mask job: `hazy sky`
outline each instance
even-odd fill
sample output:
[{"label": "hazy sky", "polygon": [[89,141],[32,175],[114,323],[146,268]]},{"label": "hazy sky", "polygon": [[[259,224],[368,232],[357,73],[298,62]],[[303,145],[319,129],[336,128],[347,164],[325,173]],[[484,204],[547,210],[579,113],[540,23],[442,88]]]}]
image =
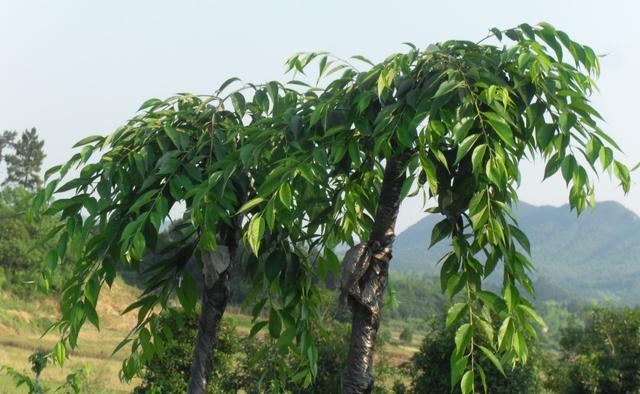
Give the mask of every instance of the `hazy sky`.
[{"label": "hazy sky", "polygon": [[[548,22],[570,34],[574,40],[592,46],[603,58],[599,93],[593,101],[608,122],[603,127],[619,142],[625,153],[622,160],[632,167],[640,160],[639,92],[640,48],[640,3],[633,1],[370,1],[171,1],[57,1],[0,0],[0,129],[21,130],[34,125],[46,142],[46,168],[68,159],[74,142],[89,134],[107,134],[126,121],[146,98],[166,97],[177,92],[210,93],[231,75],[256,82],[282,78],[284,60],[296,51],[327,50],[344,57],[359,53],[377,61],[402,48],[401,43],[409,41],[423,47],[430,43],[453,38],[476,40],[484,36],[490,27],[507,28],[522,23]],[[568,194],[560,175],[542,183],[542,167],[527,162],[523,167],[522,200],[530,203],[559,205],[567,202]],[[640,214],[640,182],[634,181],[631,192],[625,197],[605,175],[597,183],[597,200],[615,199]],[[418,201],[407,201],[402,208],[398,225],[402,230],[422,217]]]}]

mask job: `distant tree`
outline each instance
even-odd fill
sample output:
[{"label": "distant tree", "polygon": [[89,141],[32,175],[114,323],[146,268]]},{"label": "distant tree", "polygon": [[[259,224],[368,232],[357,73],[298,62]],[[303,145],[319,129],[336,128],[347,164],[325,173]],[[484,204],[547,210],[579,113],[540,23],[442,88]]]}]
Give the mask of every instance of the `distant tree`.
[{"label": "distant tree", "polygon": [[618,308],[595,307],[588,312],[584,325],[578,325],[573,321],[563,330],[560,342],[562,349],[561,356],[549,365],[545,386],[553,391],[572,394],[589,393],[640,393],[640,310],[626,307]]},{"label": "distant tree", "polygon": [[3,158],[2,154],[4,149],[12,144],[14,140],[17,133],[14,131],[4,131],[0,136],[0,162],[2,162],[2,158]]},{"label": "distant tree", "polygon": [[411,342],[413,339],[413,329],[410,327],[405,327],[400,334],[399,339],[406,342]]},{"label": "distant tree", "polygon": [[[32,194],[20,187],[16,188],[5,187],[0,190],[0,277],[5,277],[0,285],[5,289],[19,295],[32,294],[34,289],[33,283],[42,276],[38,274],[47,266],[45,262],[48,251],[56,247],[57,236],[45,241],[46,235],[56,227],[57,219],[49,217],[41,217],[27,220],[26,214]],[[47,286],[53,290],[59,290],[64,277],[69,273],[69,266],[64,266],[59,268]],[[33,246],[36,239],[43,240],[37,245]]]},{"label": "distant tree", "polygon": [[42,183],[40,172],[43,160],[45,156],[43,149],[44,141],[39,139],[37,132],[35,128],[31,128],[30,130],[26,130],[21,134],[20,139],[14,142],[15,132],[5,132],[0,140],[0,158],[2,153],[3,143],[11,147],[15,151],[11,154],[6,154],[5,158],[7,169],[7,177],[3,183],[23,187],[28,190],[33,191],[39,188]]}]

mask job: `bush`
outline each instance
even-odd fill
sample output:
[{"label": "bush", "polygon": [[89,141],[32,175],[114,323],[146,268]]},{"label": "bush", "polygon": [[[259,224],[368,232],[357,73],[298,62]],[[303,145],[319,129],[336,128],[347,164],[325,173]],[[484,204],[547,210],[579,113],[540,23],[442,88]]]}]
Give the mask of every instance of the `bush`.
[{"label": "bush", "polygon": [[401,332],[399,338],[401,340],[409,343],[412,342],[413,338],[413,330],[409,327],[405,327]]},{"label": "bush", "polygon": [[[186,392],[189,378],[193,352],[198,326],[198,320],[196,316],[184,316],[174,310],[170,313],[163,314],[159,320],[160,326],[167,326],[173,333],[173,340],[168,343],[163,353],[155,357],[144,366],[142,377],[142,383],[134,389],[134,393],[139,394],[145,393],[149,394],[172,393]],[[240,349],[240,339],[233,325],[229,320],[223,319],[219,330],[214,361],[214,367],[210,381],[209,393],[225,393],[230,392],[234,383],[231,375],[232,358]]]},{"label": "bush", "polygon": [[42,279],[42,274],[45,269],[46,254],[50,250],[55,249],[57,242],[56,238],[50,240],[41,245],[36,242],[42,239],[58,224],[54,218],[36,218],[28,221],[25,212],[30,207],[32,194],[21,188],[12,188],[6,187],[0,190],[0,287],[17,295],[32,297],[39,292],[34,292],[35,284],[43,285],[44,289],[58,291],[62,289],[65,277],[69,274],[71,269],[69,264],[60,264],[50,282],[45,285]]},{"label": "bush", "polygon": [[583,393],[587,392],[610,393],[633,393],[640,392],[640,309],[594,307],[587,312],[584,325],[580,325],[573,321],[563,330],[560,342],[562,349],[561,356],[548,361],[545,385],[548,389],[564,393]]},{"label": "bush", "polygon": [[[412,377],[409,388],[397,381],[394,386],[395,393],[419,393],[423,394],[460,393],[459,385],[451,391],[451,383],[450,356],[455,347],[454,337],[455,333],[454,328],[445,329],[442,319],[434,319],[429,323],[430,329],[422,343],[419,352],[413,356],[410,363],[405,366],[407,374]],[[528,365],[519,365],[512,369],[505,367],[506,377],[501,374],[491,363],[478,353],[476,360],[485,371],[490,394],[523,393],[538,393],[540,384],[535,365],[531,363],[536,359],[533,350]],[[482,387],[482,383],[478,380],[475,387]]]},{"label": "bush", "polygon": [[[317,335],[318,357],[318,372],[316,380],[312,386],[304,388],[304,381],[294,382],[290,379],[302,364],[291,354],[279,352],[274,340],[257,338],[241,339],[236,332],[235,328],[227,319],[223,319],[219,333],[209,391],[211,393],[227,393],[242,390],[248,393],[281,392],[327,393],[340,392],[341,375],[344,369],[347,350],[348,326],[336,323],[327,324],[328,330]],[[185,392],[188,384],[193,347],[197,333],[198,322],[196,317],[185,317],[174,313],[161,316],[160,324],[169,326],[174,334],[173,340],[167,345],[163,353],[146,364],[143,370],[142,383],[133,391],[137,394],[148,394]]]}]

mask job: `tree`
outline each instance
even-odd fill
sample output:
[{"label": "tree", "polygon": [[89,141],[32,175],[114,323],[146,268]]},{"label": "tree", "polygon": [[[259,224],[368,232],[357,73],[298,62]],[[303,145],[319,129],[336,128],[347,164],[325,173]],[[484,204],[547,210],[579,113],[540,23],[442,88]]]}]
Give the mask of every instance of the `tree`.
[{"label": "tree", "polygon": [[0,140],[0,159],[1,157],[3,142],[13,148],[14,153],[5,155],[5,160],[7,164],[7,177],[3,183],[22,187],[28,190],[34,191],[39,188],[42,182],[40,174],[42,163],[45,156],[43,149],[44,141],[39,139],[35,127],[25,131],[21,135],[19,140],[14,143],[13,138],[17,133],[10,134],[4,133],[4,140]]},{"label": "tree", "polygon": [[[405,388],[406,392],[426,394],[431,393],[435,394],[451,392],[460,394],[460,387],[451,387],[451,365],[449,361],[450,355],[455,349],[455,330],[451,327],[445,330],[443,318],[438,317],[430,320],[430,326],[418,352],[413,355],[408,366],[408,375],[412,377],[409,387]],[[476,361],[484,371],[488,392],[496,394],[523,393],[539,393],[541,388],[537,363],[535,359],[525,365],[519,364],[514,367],[505,367],[503,373],[492,366],[491,361],[484,357],[479,357]],[[480,381],[479,375],[476,379]]]},{"label": "tree", "polygon": [[413,339],[413,329],[410,327],[404,327],[400,334],[399,339],[406,342],[411,343]]},{"label": "tree", "polygon": [[2,162],[2,158],[3,158],[2,154],[4,149],[11,146],[15,138],[17,133],[14,131],[4,131],[2,135],[0,135],[0,162]]},{"label": "tree", "polygon": [[[452,251],[442,257],[441,284],[451,297],[461,292],[467,299],[451,306],[447,325],[455,325],[466,315],[470,321],[459,326],[457,346],[452,356],[454,382],[460,382],[463,393],[475,391],[475,351],[505,353],[505,360],[526,360],[528,352],[524,332],[535,331],[528,321],[543,322],[517,287],[533,294],[533,287],[527,272],[532,266],[521,250],[528,252],[529,242],[517,225],[510,209],[520,178],[518,164],[521,159],[539,155],[546,161],[545,178],[560,171],[570,189],[569,204],[580,213],[593,201],[593,186],[589,183],[587,168],[594,169],[599,158],[602,169],[614,172],[626,193],[630,184],[628,168],[612,158],[617,145],[597,126],[598,113],[589,103],[593,77],[599,73],[599,60],[591,48],[576,43],[547,23],[534,27],[525,24],[503,32],[494,28],[489,38],[513,42],[503,47],[463,41],[448,41],[419,51],[413,46],[407,54],[393,55],[366,72],[356,74],[347,86],[332,92],[339,100],[332,109],[355,108],[346,123],[355,125],[355,130],[373,133],[372,154],[385,169],[374,220],[366,242],[368,250],[346,256],[355,273],[346,287],[353,314],[351,345],[343,386],[345,392],[370,392],[373,385],[372,369],[375,338],[379,325],[380,300],[386,286],[394,236],[394,223],[400,201],[415,181],[437,200],[437,205],[427,211],[445,216],[431,234],[431,245],[451,236]],[[485,308],[495,313],[501,321],[499,333],[487,332],[490,348],[477,345],[474,339],[477,332],[493,323],[479,312]],[[481,281],[495,269],[499,261],[505,266],[502,295],[481,289]],[[573,57],[576,66],[563,62],[564,54]]]},{"label": "tree", "polygon": [[[187,392],[191,367],[191,357],[193,353],[199,323],[197,318],[192,315],[184,315],[179,311],[171,310],[162,315],[159,321],[163,327],[170,327],[171,337],[166,339],[166,349],[156,357],[145,364],[142,375],[142,382],[134,390],[135,394],[148,393],[174,393]],[[208,393],[223,393],[232,391],[236,386],[234,369],[235,355],[241,351],[241,339],[235,331],[234,327],[227,321],[223,320],[217,338],[212,377],[207,378],[213,382],[208,388]]]},{"label": "tree", "polygon": [[[353,313],[347,367],[342,382],[344,392],[370,392],[373,387],[373,357],[382,297],[386,289],[398,207],[412,187],[438,202],[430,211],[444,216],[431,235],[431,245],[450,237],[452,250],[442,258],[441,284],[451,297],[461,294],[463,302],[455,303],[448,313],[447,326],[458,325],[456,347],[452,355],[452,379],[464,394],[475,391],[476,357],[478,350],[501,369],[496,353],[506,362],[527,361],[528,350],[525,333],[536,333],[531,322],[543,323],[519,289],[534,293],[529,275],[528,241],[511,215],[510,204],[517,199],[520,160],[538,155],[546,162],[546,177],[560,171],[570,187],[569,202],[579,213],[594,200],[588,176],[600,160],[601,169],[613,172],[626,192],[630,183],[628,167],[612,158],[617,145],[597,126],[599,115],[587,101],[600,65],[592,49],[572,41],[566,34],[544,23],[534,27],[525,24],[504,32],[492,28],[490,37],[504,46],[452,40],[420,50],[411,44],[406,53],[392,55],[378,65],[355,56],[370,67],[366,72],[324,53],[297,54],[287,61],[289,69],[302,73],[315,63],[323,88],[298,80],[245,86],[225,95],[221,93],[236,79],[225,82],[214,96],[179,95],[163,101],[151,98],[126,126],[107,137],[93,136],[80,141],[81,152],[47,174],[58,174],[34,200],[34,207],[62,219],[60,250],[70,247],[79,258],[63,299],[62,340],[56,347],[57,361],[63,362],[67,343],[76,346],[77,334],[86,319],[97,325],[95,306],[101,284],[111,284],[121,258],[135,266],[147,250],[153,249],[159,228],[175,204],[186,205],[184,235],[153,268],[143,296],[127,310],[138,309],[139,323],[131,335],[132,354],[123,367],[124,377],[130,377],[162,347],[155,306],[165,307],[174,290],[184,308],[193,311],[197,296],[193,280],[183,269],[186,259],[193,256],[204,266],[205,289],[190,392],[204,392],[216,330],[228,298],[227,273],[238,241],[247,246],[254,305],[254,333],[266,327],[270,335],[307,361],[294,376],[309,384],[317,374],[318,351],[312,339],[315,325],[319,324],[317,279],[340,265],[332,249],[341,242],[353,245],[343,262],[341,290]],[[504,269],[503,287],[500,294],[482,289],[482,281],[500,262]],[[47,204],[53,194],[73,189],[76,195]],[[82,167],[80,176],[62,183],[71,166]],[[499,332],[491,331],[493,315],[499,319]],[[486,347],[474,340],[481,332],[487,338]],[[96,163],[87,164],[91,155],[104,151]],[[572,56],[575,65],[563,62],[563,55]],[[57,263],[62,255],[54,252],[50,257]]]},{"label": "tree", "polygon": [[559,358],[551,362],[545,383],[548,388],[565,393],[628,393],[637,392],[640,388],[640,310],[627,308],[593,307],[587,311],[584,325],[578,325],[572,321],[562,332],[561,342],[562,350]]},{"label": "tree", "polygon": [[[139,323],[122,345],[132,341],[132,355],[123,365],[123,376],[128,379],[138,372],[140,366],[156,354],[162,343],[161,331],[155,306],[165,307],[174,291],[186,311],[194,311],[197,294],[193,279],[183,268],[192,256],[202,264],[205,286],[200,324],[191,375],[190,392],[204,392],[211,367],[211,356],[216,333],[228,296],[228,272],[235,257],[241,225],[248,215],[249,219],[243,229],[244,244],[253,254],[250,258],[257,285],[280,280],[284,285],[269,287],[273,297],[259,299],[255,312],[256,319],[268,300],[272,301],[268,331],[275,337],[286,334],[286,343],[294,350],[293,338],[304,342],[299,350],[310,363],[318,356],[309,330],[318,316],[307,314],[315,309],[319,296],[311,286],[313,276],[307,251],[297,243],[307,234],[302,231],[303,218],[313,220],[325,209],[320,203],[311,211],[304,202],[293,212],[291,185],[264,180],[268,174],[283,175],[272,171],[275,165],[284,165],[290,146],[280,143],[282,124],[288,124],[299,95],[275,82],[262,86],[248,85],[254,92],[252,101],[248,101],[237,91],[225,97],[176,96],[165,101],[150,100],[142,106],[143,112],[110,137],[91,136],[79,142],[83,150],[62,166],[53,167],[44,177],[57,172],[61,177],[48,183],[46,188],[34,199],[34,207],[42,206],[54,193],[76,190],[73,197],[58,200],[45,207],[45,214],[59,216],[63,223],[50,236],[60,233],[58,247],[49,253],[47,265],[55,269],[68,248],[79,260],[67,285],[62,305],[63,317],[57,326],[64,338],[56,346],[54,360],[64,362],[67,343],[75,347],[79,330],[86,320],[99,326],[95,308],[102,283],[112,284],[120,260],[136,267],[147,249],[153,250],[162,224],[168,217],[171,208],[181,202],[186,206],[185,225],[180,228],[183,236],[158,253],[166,256],[147,270],[152,276],[142,297],[127,310],[139,309]],[[305,182],[306,188],[297,189],[308,200],[328,193],[322,189],[323,182]],[[257,193],[272,193],[270,214],[259,211],[257,205],[264,200]],[[270,229],[268,253],[258,259],[266,225]],[[83,166],[79,176],[63,184],[62,179],[72,166]],[[86,164],[91,155],[102,149],[107,150],[96,163]],[[225,110],[224,105],[231,100],[236,111]],[[304,377],[311,381],[312,368],[307,367]],[[257,148],[265,150],[261,155],[251,152]],[[265,258],[270,258],[269,269],[265,269]],[[243,125],[243,118],[250,118],[249,125]],[[264,321],[255,325],[264,328]],[[259,290],[253,296],[263,296]]]},{"label": "tree", "polygon": [[[218,336],[214,357],[215,361],[207,393],[227,393],[240,391],[250,393],[279,392],[332,393],[340,391],[340,374],[345,364],[348,331],[346,325],[330,323],[316,338],[318,349],[318,375],[312,387],[303,388],[303,382],[294,382],[285,380],[289,369],[295,370],[299,363],[299,359],[281,352],[277,342],[269,338],[241,338],[232,324],[224,318]],[[192,354],[198,329],[197,317],[181,315],[178,310],[161,315],[163,325],[171,326],[174,333],[164,352],[153,359],[144,366],[141,384],[135,388],[134,393],[172,393],[185,392],[188,386],[190,371],[190,355]],[[286,363],[279,362],[280,357],[286,359]]]},{"label": "tree", "polygon": [[[51,248],[55,247],[54,240],[45,242],[34,248],[34,240],[45,237],[57,224],[56,220],[49,217],[28,219],[26,213],[30,206],[31,199],[33,195],[20,187],[16,188],[5,187],[0,190],[0,277],[6,277],[7,281],[1,286],[21,296],[29,294],[33,296],[35,288],[34,282],[38,284],[41,273],[45,269],[43,265],[44,258]],[[42,288],[46,290],[60,291],[67,269],[63,267],[53,275],[49,288]]]}]

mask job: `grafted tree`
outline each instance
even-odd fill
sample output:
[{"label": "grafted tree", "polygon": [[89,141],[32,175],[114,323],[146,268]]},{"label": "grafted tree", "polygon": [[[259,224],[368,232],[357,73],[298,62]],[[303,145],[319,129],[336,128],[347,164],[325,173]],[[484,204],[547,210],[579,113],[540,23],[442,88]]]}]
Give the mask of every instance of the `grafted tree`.
[{"label": "grafted tree", "polygon": [[[345,98],[334,107],[355,109],[346,123],[354,135],[371,133],[372,156],[386,169],[379,191],[375,220],[366,239],[370,253],[349,255],[345,263],[355,265],[360,271],[346,287],[353,314],[351,344],[347,369],[343,381],[343,392],[370,392],[373,386],[372,364],[381,298],[386,285],[394,235],[394,226],[399,204],[413,182],[427,195],[436,199],[436,205],[427,211],[444,215],[431,234],[431,245],[450,237],[452,250],[440,259],[442,289],[452,297],[462,292],[467,301],[454,304],[448,314],[447,325],[460,324],[456,337],[456,349],[452,355],[452,385],[460,382],[463,393],[475,391],[476,381],[485,383],[485,372],[473,362],[475,351],[481,351],[501,369],[503,363],[526,361],[528,353],[524,333],[536,334],[531,322],[543,323],[521,290],[533,297],[534,291],[528,272],[533,266],[528,259],[529,241],[519,228],[510,208],[517,199],[517,187],[520,181],[519,162],[525,158],[540,158],[546,162],[545,178],[559,171],[570,188],[569,203],[579,213],[593,203],[594,189],[589,180],[589,172],[597,172],[596,166],[615,175],[626,193],[630,185],[629,171],[625,165],[613,159],[613,151],[619,147],[598,126],[599,113],[588,102],[594,87],[592,77],[599,74],[599,63],[594,51],[573,41],[564,33],[545,23],[534,27],[524,24],[504,32],[493,28],[489,37],[509,44],[501,47],[465,41],[446,41],[421,51],[412,46],[406,54],[393,55],[365,72],[356,74],[344,92],[324,91]],[[502,266],[503,286],[500,295],[483,289],[481,281],[494,271],[499,262]],[[493,348],[477,345],[474,339],[478,335],[486,336]],[[491,327],[493,319],[500,319],[500,329],[496,334]],[[305,64],[298,57],[291,59],[293,65]],[[320,102],[318,111],[327,111]],[[368,117],[367,110],[372,107],[374,112]],[[502,363],[495,355],[502,354]],[[373,127],[362,126],[368,121]]]},{"label": "grafted tree", "polygon": [[[200,324],[189,392],[204,392],[217,326],[226,304],[229,269],[241,244],[247,247],[254,306],[254,334],[266,326],[282,351],[292,351],[306,362],[290,376],[310,385],[316,372],[317,350],[313,342],[312,326],[319,323],[317,278],[340,267],[333,250],[340,242],[353,245],[343,262],[342,295],[353,311],[349,361],[343,379],[344,393],[370,392],[373,387],[373,356],[382,300],[386,287],[399,205],[412,189],[437,203],[427,211],[444,215],[431,234],[431,244],[450,238],[452,250],[441,259],[441,287],[452,297],[462,292],[465,300],[450,307],[446,325],[459,325],[452,357],[452,385],[460,383],[463,394],[476,390],[476,384],[485,384],[485,372],[473,361],[478,350],[501,370],[504,364],[527,360],[525,333],[536,336],[532,323],[543,323],[522,291],[533,295],[527,256],[529,243],[510,211],[520,179],[519,160],[540,157],[546,162],[546,177],[560,171],[570,188],[569,202],[579,212],[593,202],[593,187],[587,175],[598,166],[616,175],[627,192],[630,181],[628,168],[612,158],[616,145],[595,123],[599,116],[588,101],[600,65],[592,49],[578,44],[546,23],[535,27],[524,25],[503,32],[493,28],[490,38],[505,43],[504,47],[465,41],[448,41],[419,50],[414,46],[377,64],[355,57],[369,68],[364,71],[324,53],[299,54],[288,60],[289,69],[302,73],[316,63],[322,88],[299,81],[250,85],[223,96],[230,79],[212,96],[181,95],[165,100],[150,99],[127,125],[109,137],[91,136],[78,143],[84,148],[67,163],[48,172],[60,174],[35,199],[35,206],[63,220],[50,237],[59,236],[58,248],[48,254],[48,265],[52,271],[69,248],[78,261],[63,296],[63,317],[55,326],[64,336],[53,352],[60,364],[65,358],[67,344],[75,347],[79,330],[86,319],[98,326],[95,307],[101,285],[112,283],[120,260],[135,265],[154,244],[161,226],[174,206],[185,205],[183,236],[163,252],[168,255],[148,270],[152,275],[142,295],[128,310],[138,309],[138,324],[122,345],[132,341],[132,353],[123,366],[123,377],[132,377],[144,362],[161,350],[171,335],[158,325],[157,310],[166,307],[175,291],[184,309],[193,311],[197,296],[193,279],[184,271],[187,259],[194,257],[202,264],[205,284]],[[504,286],[499,294],[482,288],[482,281],[501,264]],[[76,195],[47,203],[54,194],[71,190]],[[61,183],[72,166],[81,167],[80,175]],[[490,346],[481,346],[474,340],[481,335]],[[102,156],[91,164],[88,158],[102,150]],[[498,333],[492,329],[495,318],[500,321]],[[562,60],[571,56],[573,65]]]}]

